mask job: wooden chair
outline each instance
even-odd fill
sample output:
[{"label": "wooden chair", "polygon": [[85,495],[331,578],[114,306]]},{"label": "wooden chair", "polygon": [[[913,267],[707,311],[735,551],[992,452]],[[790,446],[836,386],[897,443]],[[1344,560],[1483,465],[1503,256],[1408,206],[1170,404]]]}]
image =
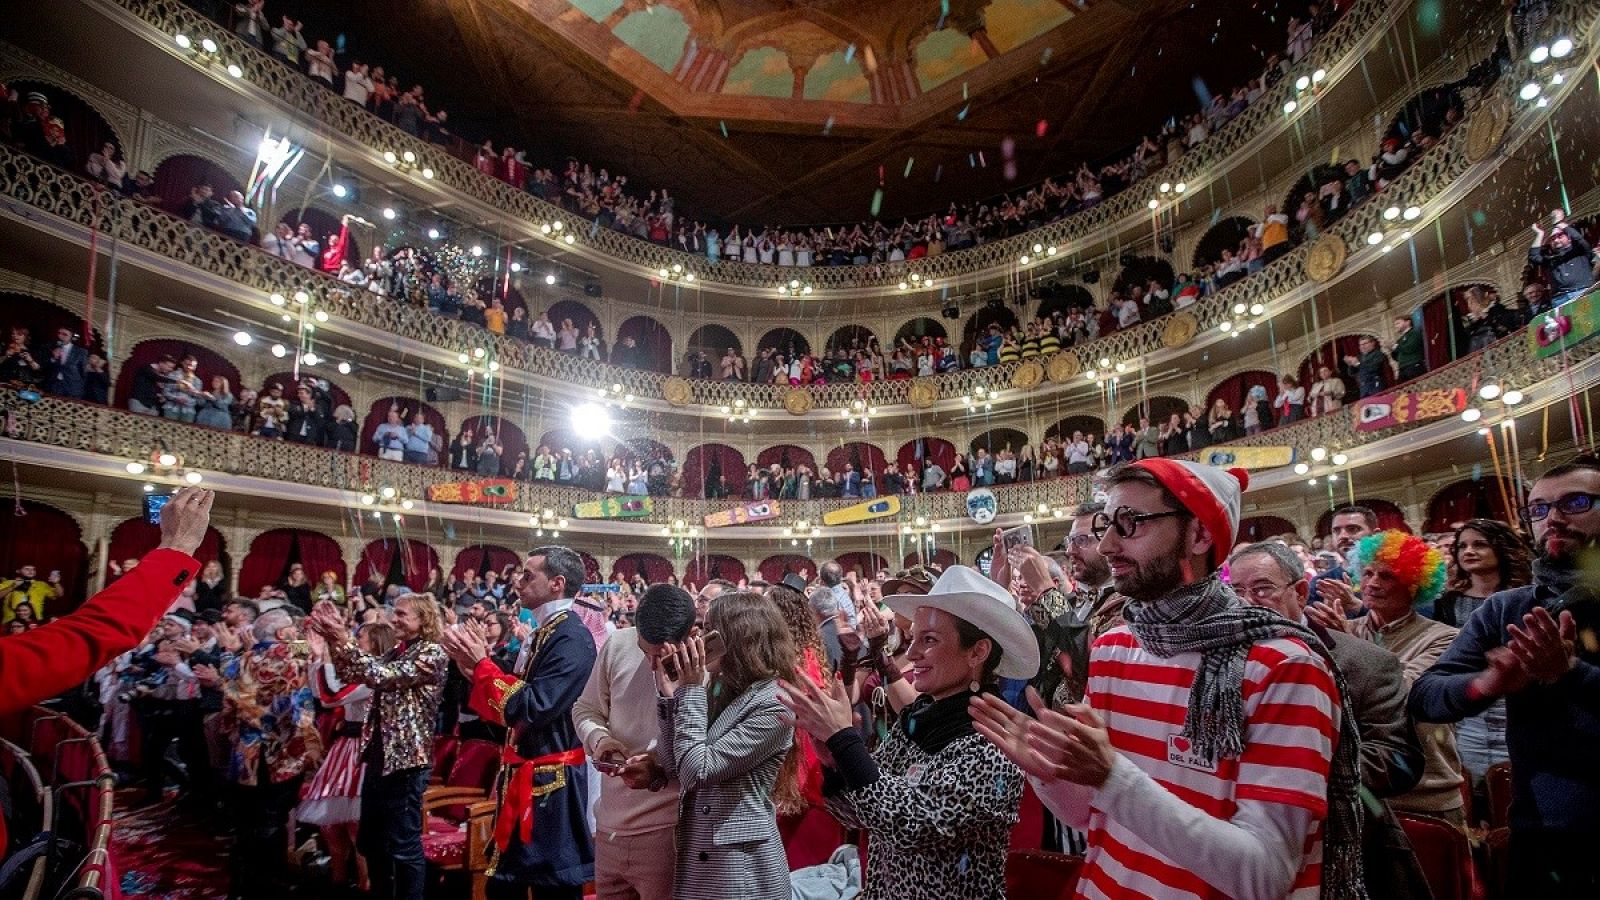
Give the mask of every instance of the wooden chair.
[{"label": "wooden chair", "polygon": [[500,746],[492,742],[469,740],[458,744],[443,783],[429,786],[423,796],[424,835],[423,840],[425,859],[439,872],[465,872],[471,882],[473,900],[484,900],[496,804],[493,794],[495,780],[499,770]]}]

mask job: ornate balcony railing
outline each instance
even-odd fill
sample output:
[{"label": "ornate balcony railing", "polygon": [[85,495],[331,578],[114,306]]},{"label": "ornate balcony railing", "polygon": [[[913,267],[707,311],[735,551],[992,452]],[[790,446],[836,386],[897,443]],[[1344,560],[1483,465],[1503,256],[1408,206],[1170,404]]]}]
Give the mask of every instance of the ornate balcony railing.
[{"label": "ornate balcony railing", "polygon": [[434,144],[422,141],[343,99],[332,90],[249,45],[177,0],[107,0],[164,34],[210,35],[223,49],[221,55],[242,68],[242,79],[310,118],[377,153],[414,154],[416,170],[432,169],[434,180],[531,225],[560,221],[600,253],[648,272],[679,266],[702,280],[737,287],[769,289],[799,277],[819,291],[890,287],[915,274],[935,281],[967,276],[1012,263],[1037,243],[1065,248],[1106,228],[1132,226],[1148,215],[1147,202],[1157,181],[1182,182],[1196,190],[1254,153],[1261,141],[1291,126],[1298,116],[1283,111],[1290,99],[1304,104],[1309,96],[1293,85],[1299,75],[1325,70],[1324,91],[1355,64],[1410,5],[1379,0],[1358,0],[1297,66],[1248,108],[1176,161],[1097,205],[1021,235],[910,262],[857,266],[784,267],[736,262],[712,262],[704,256],[672,250],[587,221],[483,173]]},{"label": "ornate balcony railing", "polygon": [[[49,396],[25,403],[12,389],[0,389],[0,404],[11,413],[10,439],[113,457],[123,461],[146,461],[158,445],[180,456],[186,469],[268,479],[310,487],[350,492],[349,505],[358,505],[357,492],[393,487],[397,498],[424,499],[429,485],[456,481],[469,476],[439,468],[399,463],[192,425]],[[1491,377],[1504,386],[1523,389],[1535,403],[1589,387],[1597,378],[1585,362],[1600,354],[1600,339],[1590,338],[1572,346],[1566,354],[1539,359],[1532,353],[1524,330],[1485,349],[1436,369],[1404,386],[1408,392],[1467,387]],[[1405,434],[1439,420],[1405,423],[1381,432],[1357,432],[1352,409],[1342,413],[1313,418],[1234,441],[1230,445],[1296,447],[1303,453],[1313,447],[1350,451]],[[1070,476],[994,487],[1001,513],[1050,512],[1087,499],[1092,476]],[[511,511],[538,517],[547,508],[559,516],[570,514],[572,504],[599,498],[590,492],[535,483],[522,486]],[[935,522],[959,522],[967,517],[966,494],[945,492],[906,498],[903,516],[924,516]],[[725,510],[731,502],[659,497],[647,523],[662,524],[679,518],[696,523],[708,513]],[[859,498],[821,501],[782,501],[785,522],[801,519],[817,522],[827,510],[858,503]],[[740,527],[710,530],[712,538],[739,538]],[[1580,366],[1586,374],[1581,383],[1567,381]],[[574,519],[568,526],[580,531],[589,525]],[[442,513],[438,506],[418,512]]]}]

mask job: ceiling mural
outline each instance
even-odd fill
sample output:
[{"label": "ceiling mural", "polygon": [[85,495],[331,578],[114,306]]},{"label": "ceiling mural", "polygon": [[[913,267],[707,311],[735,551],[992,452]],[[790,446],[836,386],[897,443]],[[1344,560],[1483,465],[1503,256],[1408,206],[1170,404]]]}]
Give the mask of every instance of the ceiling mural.
[{"label": "ceiling mural", "polygon": [[648,60],[664,71],[671,72],[677,67],[684,55],[691,31],[690,26],[679,11],[669,6],[659,5],[630,13],[614,27],[613,33],[618,40],[637,51]]},{"label": "ceiling mural", "polygon": [[985,61],[986,55],[978,41],[954,29],[943,29],[930,34],[917,44],[913,51],[916,75],[922,89],[926,91],[975,68]]},{"label": "ceiling mural", "polygon": [[747,52],[732,67],[722,88],[724,93],[737,95],[776,98],[783,98],[792,96],[794,78],[785,54],[779,49],[772,47],[757,47]]},{"label": "ceiling mural", "polygon": [[866,76],[861,58],[848,48],[829,53],[820,58],[807,74],[804,89],[804,100],[855,103],[869,103],[871,99],[870,85]]}]

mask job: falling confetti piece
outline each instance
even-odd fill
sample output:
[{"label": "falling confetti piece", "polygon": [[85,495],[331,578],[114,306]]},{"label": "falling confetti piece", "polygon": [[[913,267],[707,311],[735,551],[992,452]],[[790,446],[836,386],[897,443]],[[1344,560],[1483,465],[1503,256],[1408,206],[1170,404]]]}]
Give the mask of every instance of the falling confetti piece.
[{"label": "falling confetti piece", "polygon": [[976,168],[976,159],[974,154],[969,153],[969,167]]},{"label": "falling confetti piece", "polygon": [[1040,65],[1045,65],[1051,58],[1053,54],[1053,48],[1047,46],[1042,52],[1040,60]]},{"label": "falling confetti piece", "polygon": [[1009,159],[1013,158],[1015,149],[1015,141],[1012,137],[1008,136],[1001,141],[1002,158]]},{"label": "falling confetti piece", "polygon": [[730,136],[726,125],[724,121],[719,120],[719,125],[721,132],[722,136],[726,139]]},{"label": "falling confetti piece", "polygon": [[881,188],[885,181],[885,168],[881,163],[878,168],[878,181]]},{"label": "falling confetti piece", "polygon": [[964,101],[969,99],[969,87],[968,83],[964,81],[962,85],[962,97]]},{"label": "falling confetti piece", "polygon": [[911,173],[914,163],[914,157],[908,157],[903,174],[903,178],[908,178]]},{"label": "falling confetti piece", "polygon": [[1047,120],[1042,119],[1038,121],[1035,127],[1035,132],[1037,137],[1042,138],[1045,136],[1048,130],[1048,124]]},{"label": "falling confetti piece", "polygon": [[844,57],[845,62],[850,62],[855,54],[856,46],[852,43],[846,49]]},{"label": "falling confetti piece", "polygon": [[643,89],[638,89],[630,99],[628,106],[629,113],[637,113],[642,101],[644,94]]},{"label": "falling confetti piece", "polygon": [[830,115],[825,121],[822,133],[827,136],[830,133],[835,121],[834,117]]},{"label": "falling confetti piece", "polygon": [[884,193],[883,188],[878,188],[874,193],[870,208],[870,212],[873,217],[878,216],[883,199]]},{"label": "falling confetti piece", "polygon": [[934,179],[935,183],[939,182],[942,176],[942,164],[939,164],[936,168]]},{"label": "falling confetti piece", "polygon": [[957,115],[957,121],[964,121],[970,109],[970,102],[960,110]]},{"label": "falling confetti piece", "polygon": [[1018,171],[1017,166],[1014,160],[1006,160],[1003,167],[1003,177],[1009,181],[1014,181],[1017,177]]},{"label": "falling confetti piece", "polygon": [[978,151],[978,161],[981,166],[986,168],[986,164],[987,166],[985,155],[982,151]]}]

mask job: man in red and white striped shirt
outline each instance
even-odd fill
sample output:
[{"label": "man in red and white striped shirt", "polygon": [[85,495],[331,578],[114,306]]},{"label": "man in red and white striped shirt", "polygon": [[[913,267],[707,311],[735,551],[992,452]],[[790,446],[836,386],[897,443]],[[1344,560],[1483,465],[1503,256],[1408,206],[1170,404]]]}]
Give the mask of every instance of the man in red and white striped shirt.
[{"label": "man in red and white striped shirt", "polygon": [[1038,721],[984,699],[973,700],[976,727],[1028,773],[1042,802],[1069,826],[1087,831],[1089,847],[1077,897],[1316,898],[1326,884],[1331,896],[1360,897],[1362,892],[1354,728],[1342,727],[1340,678],[1317,637],[1274,612],[1244,604],[1216,575],[1236,535],[1245,472],[1165,459],[1146,459],[1110,470],[1106,508],[1093,525],[1118,593],[1128,598],[1125,624],[1101,636],[1092,647],[1085,701],[1056,714],[1031,695]]}]

